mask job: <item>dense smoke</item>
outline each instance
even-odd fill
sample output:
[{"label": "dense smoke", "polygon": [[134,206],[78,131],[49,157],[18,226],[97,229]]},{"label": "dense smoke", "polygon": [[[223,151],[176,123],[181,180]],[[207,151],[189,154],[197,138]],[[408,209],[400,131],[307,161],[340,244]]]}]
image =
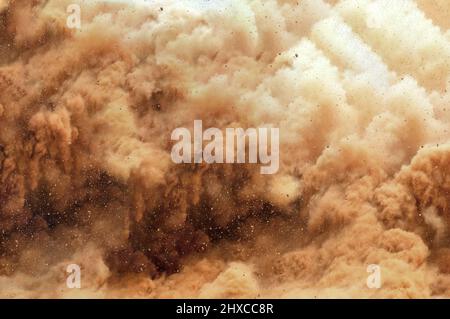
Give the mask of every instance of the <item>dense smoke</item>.
[{"label": "dense smoke", "polygon": [[[4,297],[312,297],[450,297],[450,32],[450,2],[445,0],[301,0],[166,0],[162,1],[0,0],[0,295]],[[206,127],[226,128],[271,126],[280,128],[280,170],[275,175],[261,175],[257,164],[175,164],[170,160],[171,132],[178,127],[189,127],[199,118]],[[66,288],[66,265],[75,263],[82,267],[82,289]],[[379,264],[383,281],[380,289],[367,288],[367,265]],[[81,9],[81,29],[67,28],[68,6],[77,3]]]}]

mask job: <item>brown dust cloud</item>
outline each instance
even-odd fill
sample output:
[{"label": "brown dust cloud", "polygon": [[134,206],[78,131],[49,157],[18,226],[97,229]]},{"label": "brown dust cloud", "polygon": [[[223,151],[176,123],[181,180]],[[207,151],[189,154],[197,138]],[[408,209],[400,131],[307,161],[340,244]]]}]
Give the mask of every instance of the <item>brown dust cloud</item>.
[{"label": "brown dust cloud", "polygon": [[[93,1],[69,0],[0,0],[0,297],[59,298],[84,297],[101,298],[431,298],[450,297],[450,4],[448,0],[151,0]],[[191,128],[195,119],[201,119],[205,127],[258,127],[269,125],[280,128],[280,170],[274,175],[262,175],[256,164],[174,164],[171,159],[171,132],[178,127]],[[81,266],[81,290],[66,287],[68,264]],[[381,267],[381,288],[372,290],[366,285],[368,265]],[[81,29],[67,27],[68,8],[75,3],[81,10]]]}]

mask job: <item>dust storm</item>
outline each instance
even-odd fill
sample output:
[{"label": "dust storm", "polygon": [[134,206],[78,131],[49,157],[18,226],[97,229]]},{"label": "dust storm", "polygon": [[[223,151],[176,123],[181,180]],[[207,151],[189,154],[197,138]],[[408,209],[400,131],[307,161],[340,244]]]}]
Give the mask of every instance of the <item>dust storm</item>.
[{"label": "dust storm", "polygon": [[[60,298],[65,297],[123,298],[315,298],[415,298],[450,297],[450,35],[449,31],[450,1],[333,0],[107,1],[43,0],[0,0],[0,297]],[[195,120],[202,120],[205,127],[227,128],[272,126],[280,129],[279,170],[273,175],[261,175],[258,166],[249,164],[175,164],[171,159],[171,132],[178,127],[190,127]],[[82,289],[66,288],[66,266],[73,263],[81,266]],[[366,284],[368,265],[380,266],[382,282],[380,289],[369,289]],[[67,27],[68,7],[73,4],[80,6],[80,28]]]}]

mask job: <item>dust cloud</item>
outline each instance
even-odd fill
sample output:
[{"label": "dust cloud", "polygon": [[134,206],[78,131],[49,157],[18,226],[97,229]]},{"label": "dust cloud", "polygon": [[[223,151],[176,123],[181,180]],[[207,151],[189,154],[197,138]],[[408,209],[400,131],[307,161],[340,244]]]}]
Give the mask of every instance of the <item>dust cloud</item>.
[{"label": "dust cloud", "polygon": [[[450,37],[449,31],[450,1],[329,0],[111,1],[39,0],[0,0],[0,297],[62,298],[81,297],[106,298],[140,297],[145,298],[203,297],[208,298],[317,298],[338,297],[361,298],[422,298],[450,296]],[[172,129],[191,126],[194,120],[202,119],[205,127],[259,127],[267,125],[280,128],[280,171],[273,175],[261,175],[256,164],[174,164],[170,158]],[[66,288],[66,266],[74,263],[81,266],[82,289]],[[366,284],[368,265],[380,265],[382,281],[381,289],[369,289]],[[79,4],[81,11],[81,29],[67,28],[68,5]]]}]

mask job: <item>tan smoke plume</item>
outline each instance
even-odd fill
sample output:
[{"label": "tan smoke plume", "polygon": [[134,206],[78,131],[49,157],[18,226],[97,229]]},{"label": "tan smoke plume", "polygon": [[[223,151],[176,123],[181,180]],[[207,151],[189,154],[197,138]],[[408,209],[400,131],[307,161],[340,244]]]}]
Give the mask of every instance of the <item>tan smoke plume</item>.
[{"label": "tan smoke plume", "polygon": [[[83,1],[71,0],[0,0],[0,297],[200,297],[211,298],[306,297],[403,298],[450,297],[450,32],[450,2],[445,0],[245,0]],[[261,175],[257,164],[175,164],[170,160],[171,132],[178,127],[191,128],[195,119],[202,119],[205,127],[259,127],[269,125],[280,128],[280,171],[273,175]],[[81,265],[82,289],[66,288],[67,264]],[[382,286],[371,290],[366,284],[368,265],[380,265]],[[80,5],[81,30],[67,28],[68,5]]]}]

